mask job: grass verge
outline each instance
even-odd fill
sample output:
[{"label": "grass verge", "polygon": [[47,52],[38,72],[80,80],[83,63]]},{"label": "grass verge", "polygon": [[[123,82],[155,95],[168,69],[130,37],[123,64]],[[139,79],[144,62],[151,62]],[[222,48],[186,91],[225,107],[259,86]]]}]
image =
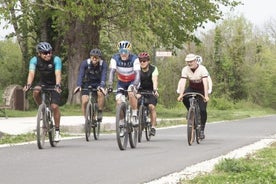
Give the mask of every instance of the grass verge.
[{"label": "grass verge", "polygon": [[236,159],[226,159],[222,161],[216,165],[214,171],[210,174],[199,176],[191,180],[186,181],[182,180],[180,184],[219,184],[223,183],[232,184],[270,184],[275,183],[276,179],[276,142],[269,147],[265,148],[247,156],[246,158]]}]

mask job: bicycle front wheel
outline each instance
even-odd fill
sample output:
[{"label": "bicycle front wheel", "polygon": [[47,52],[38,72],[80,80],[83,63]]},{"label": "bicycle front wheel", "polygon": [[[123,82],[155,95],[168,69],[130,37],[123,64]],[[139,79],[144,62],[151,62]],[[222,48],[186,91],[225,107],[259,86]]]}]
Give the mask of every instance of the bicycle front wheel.
[{"label": "bicycle front wheel", "polygon": [[144,128],[145,122],[145,117],[144,119],[145,115],[144,114],[145,110],[145,106],[141,105],[140,105],[139,109],[138,118],[139,122],[138,131],[138,142],[140,143],[142,139],[142,133]]},{"label": "bicycle front wheel", "polygon": [[151,122],[147,122],[144,124],[146,124],[145,128],[145,132],[146,140],[149,141],[151,140],[151,132],[150,134],[151,130]]},{"label": "bicycle front wheel", "polygon": [[92,118],[92,114],[93,108],[92,110],[92,105],[89,101],[86,107],[85,122],[85,133],[86,141],[90,141],[91,139],[91,130]]},{"label": "bicycle front wheel", "polygon": [[54,126],[52,118],[50,114],[47,114],[46,119],[47,119],[46,121],[48,122],[49,128],[48,132],[49,134],[49,140],[50,144],[52,147],[56,147],[58,142],[56,141],[54,141],[55,133],[55,126]]},{"label": "bicycle front wheel", "polygon": [[101,124],[102,123],[98,121],[98,108],[97,104],[94,103],[93,106],[93,117],[96,118],[92,121],[94,121],[93,124],[93,129],[94,139],[97,140],[99,139]]},{"label": "bicycle front wheel", "polygon": [[200,115],[199,108],[200,107],[196,108],[195,124],[195,127],[196,141],[199,145],[201,141],[200,136],[201,124],[201,120]]},{"label": "bicycle front wheel", "polygon": [[129,128],[130,128],[129,133],[129,137],[130,147],[132,148],[136,148],[138,140],[138,131],[139,127],[138,126],[134,127],[133,127],[132,123],[130,123]]},{"label": "bicycle front wheel", "polygon": [[[116,137],[118,146],[120,150],[125,150],[127,146],[128,141],[128,137],[127,124],[125,117],[126,117],[126,103],[122,102],[121,104],[117,105],[116,110]],[[120,118],[123,117],[123,119]]]},{"label": "bicycle front wheel", "polygon": [[195,135],[195,110],[194,108],[190,108],[188,112],[187,128],[187,134],[188,144],[191,145],[192,145],[193,141],[194,143]]},{"label": "bicycle front wheel", "polygon": [[38,109],[37,118],[37,126],[36,131],[37,141],[37,145],[39,149],[43,149],[45,146],[45,142],[47,134],[47,130],[49,125],[48,125],[46,117],[46,106],[45,104],[41,104]]}]

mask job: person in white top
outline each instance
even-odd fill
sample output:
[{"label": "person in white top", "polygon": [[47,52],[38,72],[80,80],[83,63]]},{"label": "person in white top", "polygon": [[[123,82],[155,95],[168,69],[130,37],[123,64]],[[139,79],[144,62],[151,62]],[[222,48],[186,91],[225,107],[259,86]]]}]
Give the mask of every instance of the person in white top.
[{"label": "person in white top", "polygon": [[[178,101],[182,101],[186,108],[188,110],[190,106],[189,99],[189,97],[185,97],[183,98],[184,93],[190,92],[194,92],[201,93],[205,98],[206,99],[201,99],[200,98],[199,103],[201,118],[201,125],[200,138],[204,140],[205,136],[204,132],[207,119],[207,110],[206,112],[207,104],[208,100],[209,102],[208,89],[208,78],[209,74],[205,66],[198,64],[197,59],[197,55],[191,53],[186,56],[185,61],[187,62],[187,66],[183,68],[181,73],[181,77],[178,83],[178,90],[179,95],[177,99]],[[186,83],[188,79],[189,83],[189,84],[187,88],[185,90]]]}]

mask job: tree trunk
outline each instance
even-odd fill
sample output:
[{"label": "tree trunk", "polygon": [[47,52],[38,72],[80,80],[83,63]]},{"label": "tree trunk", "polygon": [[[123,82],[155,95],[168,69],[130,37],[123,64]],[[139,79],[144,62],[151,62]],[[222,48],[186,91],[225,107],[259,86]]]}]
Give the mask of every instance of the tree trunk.
[{"label": "tree trunk", "polygon": [[82,61],[89,58],[89,53],[92,48],[98,47],[99,43],[99,38],[100,26],[97,24],[92,24],[96,21],[95,17],[88,17],[82,22],[79,20],[73,20],[65,38],[66,43],[69,47],[67,52],[68,58],[67,68],[68,84],[68,93],[67,104],[80,104],[80,95],[73,95],[73,92],[76,86],[76,83],[79,71],[79,67]]}]

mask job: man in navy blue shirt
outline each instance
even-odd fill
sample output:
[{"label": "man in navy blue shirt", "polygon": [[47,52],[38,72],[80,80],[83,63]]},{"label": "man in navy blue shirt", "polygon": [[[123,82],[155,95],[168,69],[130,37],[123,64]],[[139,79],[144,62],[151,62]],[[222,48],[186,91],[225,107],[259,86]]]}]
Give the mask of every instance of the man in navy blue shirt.
[{"label": "man in navy blue shirt", "polygon": [[85,110],[89,99],[88,94],[88,90],[82,90],[83,89],[87,89],[89,85],[90,86],[91,86],[98,89],[97,93],[98,109],[98,121],[102,122],[102,112],[104,104],[104,92],[107,70],[107,66],[108,68],[107,62],[102,59],[102,54],[100,50],[101,49],[92,49],[90,53],[90,58],[89,58],[85,60],[81,63],[77,81],[77,86],[74,91],[74,93],[79,92],[77,91],[81,90],[81,96],[82,95],[81,99],[82,103],[82,111],[85,117]]}]

